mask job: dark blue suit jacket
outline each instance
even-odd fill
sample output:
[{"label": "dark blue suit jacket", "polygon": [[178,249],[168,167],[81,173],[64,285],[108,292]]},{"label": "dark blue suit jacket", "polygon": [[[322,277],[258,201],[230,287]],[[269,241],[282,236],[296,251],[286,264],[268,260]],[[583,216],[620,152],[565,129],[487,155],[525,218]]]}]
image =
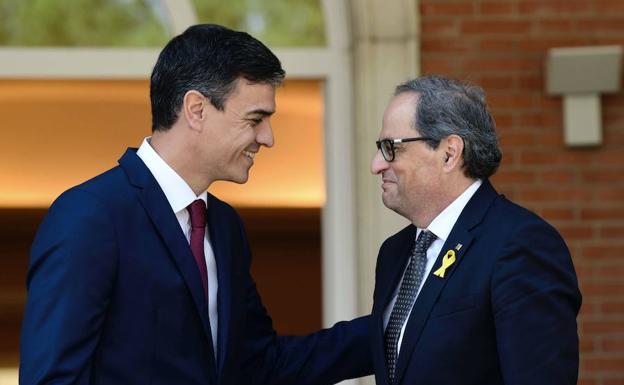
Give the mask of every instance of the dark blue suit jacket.
[{"label": "dark blue suit jacket", "polygon": [[[484,182],[462,212],[451,232],[416,301],[406,327],[398,359],[395,383],[417,385],[541,385],[576,384],[578,372],[578,341],[576,319],[581,301],[574,269],[566,245],[554,228],[532,213],[512,203],[495,191],[488,181]],[[414,241],[415,227],[410,225],[384,242],[378,256],[372,316],[372,342],[377,385],[389,384],[383,348],[383,314],[401,278]],[[443,279],[432,274],[442,265],[442,257],[451,249],[456,250],[456,262],[447,269]]]},{"label": "dark blue suit jacket", "polygon": [[208,197],[208,228],[218,270],[218,352],[216,360],[213,352],[206,300],[202,292],[202,283],[188,244],[163,192],[147,168],[132,149],[120,159],[120,166],[64,193],[53,204],[39,230],[33,245],[27,283],[28,293],[21,344],[20,384],[273,384],[326,384],[372,372],[368,336],[369,324],[368,317],[338,324],[332,328],[304,337],[277,337],[250,275],[250,251],[241,221],[233,208],[212,196]]}]

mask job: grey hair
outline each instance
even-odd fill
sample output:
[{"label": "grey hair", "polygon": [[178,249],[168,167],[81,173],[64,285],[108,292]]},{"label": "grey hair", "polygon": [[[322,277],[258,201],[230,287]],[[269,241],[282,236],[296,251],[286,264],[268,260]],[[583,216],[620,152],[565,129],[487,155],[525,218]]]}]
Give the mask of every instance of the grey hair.
[{"label": "grey hair", "polygon": [[437,148],[442,139],[452,134],[460,136],[464,142],[463,156],[464,163],[463,167],[465,175],[472,178],[486,179],[495,173],[502,158],[495,129],[495,122],[488,109],[485,99],[485,94],[482,88],[439,76],[433,75],[416,78],[406,82],[396,87],[395,96],[407,92],[416,93],[419,97],[417,103],[414,128],[423,136],[434,139],[427,142],[432,148]]}]

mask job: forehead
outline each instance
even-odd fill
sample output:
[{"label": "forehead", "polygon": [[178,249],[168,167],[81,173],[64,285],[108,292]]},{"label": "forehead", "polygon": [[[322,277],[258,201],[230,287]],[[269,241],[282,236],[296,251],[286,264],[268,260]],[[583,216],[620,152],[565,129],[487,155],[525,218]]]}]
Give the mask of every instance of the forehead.
[{"label": "forehead", "polygon": [[238,79],[234,88],[234,89],[227,98],[225,102],[225,108],[233,108],[242,113],[248,112],[256,110],[261,110],[273,113],[276,109],[275,98],[275,86],[268,83],[257,83],[248,81],[244,79]]},{"label": "forehead", "polygon": [[415,127],[415,120],[416,106],[418,102],[418,95],[411,92],[407,92],[394,96],[385,110],[383,118],[383,124],[381,132],[381,137],[394,138],[398,135],[413,134]]}]

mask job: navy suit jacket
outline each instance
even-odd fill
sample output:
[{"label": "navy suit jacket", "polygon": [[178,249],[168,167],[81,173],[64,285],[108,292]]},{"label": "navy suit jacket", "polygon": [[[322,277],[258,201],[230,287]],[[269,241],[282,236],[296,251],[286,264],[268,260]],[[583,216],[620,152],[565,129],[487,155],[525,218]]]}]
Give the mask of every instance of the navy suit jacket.
[{"label": "navy suit jacket", "polygon": [[27,281],[28,295],[21,341],[20,383],[24,385],[49,384],[323,384],[372,373],[372,363],[368,341],[369,319],[364,317],[303,337],[277,337],[250,274],[250,252],[242,222],[233,208],[209,194],[208,201],[208,228],[218,270],[218,344],[216,360],[213,352],[206,299],[202,292],[202,283],[188,243],[162,190],[133,149],[129,149],[119,161],[119,166],[62,194],[51,207],[34,240]]},{"label": "navy suit jacket", "polygon": [[[542,385],[576,384],[578,372],[578,340],[576,320],[581,301],[574,268],[566,245],[554,228],[532,213],[512,203],[496,192],[488,181],[484,181],[462,212],[444,245],[415,303],[406,327],[398,359],[395,380],[395,384],[433,385]],[[371,337],[377,385],[388,385],[388,378],[383,343],[383,315],[402,276],[415,238],[415,227],[410,225],[385,241],[380,250],[377,262]],[[432,274],[442,265],[442,259],[448,250],[456,250],[456,260],[446,271],[443,279]]]}]

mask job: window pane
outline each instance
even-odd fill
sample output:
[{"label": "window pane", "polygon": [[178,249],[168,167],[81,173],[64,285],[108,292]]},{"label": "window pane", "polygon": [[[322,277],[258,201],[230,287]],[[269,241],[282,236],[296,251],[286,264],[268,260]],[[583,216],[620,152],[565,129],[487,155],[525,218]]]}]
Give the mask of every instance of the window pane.
[{"label": "window pane", "polygon": [[[0,80],[0,114],[3,120],[2,140],[0,140],[0,207],[46,207],[64,190],[114,166],[127,147],[137,147],[151,131],[148,80]],[[322,82],[314,80],[288,80],[277,91],[277,111],[271,120],[275,138],[275,147],[260,150],[251,172],[249,182],[244,185],[222,182],[213,184],[209,190],[222,199],[237,206],[268,207],[322,207],[325,201],[322,124],[323,114]],[[31,113],[34,105],[38,113]]]},{"label": "window pane", "polygon": [[165,13],[160,0],[0,0],[0,45],[9,46],[50,46],[69,47],[73,46],[106,47],[134,47],[163,46],[168,40],[169,35],[166,24]]},{"label": "window pane", "polygon": [[325,41],[323,15],[319,0],[230,0],[226,2],[219,0],[193,0],[200,22],[221,24],[234,29],[246,31],[271,46],[325,46]]}]

